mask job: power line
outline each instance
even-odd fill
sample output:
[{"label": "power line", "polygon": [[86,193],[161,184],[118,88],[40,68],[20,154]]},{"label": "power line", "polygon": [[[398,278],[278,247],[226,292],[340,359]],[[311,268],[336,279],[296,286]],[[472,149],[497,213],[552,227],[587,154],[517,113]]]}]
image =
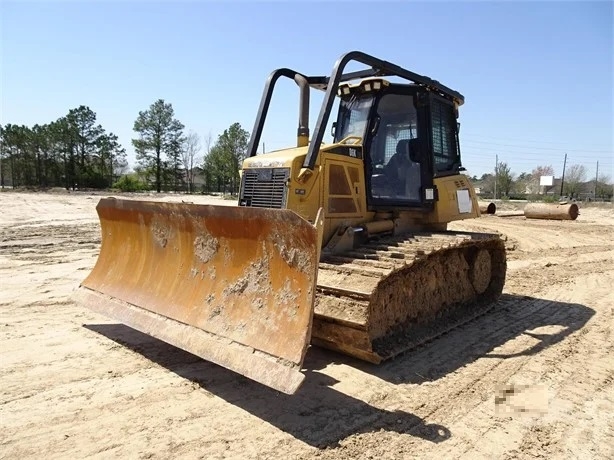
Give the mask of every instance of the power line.
[{"label": "power line", "polygon": [[[463,144],[465,145],[461,147],[462,154],[466,156],[468,152],[475,150],[482,151],[486,151],[492,154],[507,155],[513,155],[514,157],[535,158],[543,158],[543,155],[547,155],[547,153],[537,153],[512,151],[501,149],[496,149],[480,146],[476,146]],[[593,160],[596,158],[601,156],[597,154],[589,155],[580,155],[574,154],[573,157],[578,159]],[[555,152],[552,152],[548,158],[551,158],[555,155],[559,155]]]},{"label": "power line", "polygon": [[[586,168],[587,175],[595,174],[595,158],[591,158],[590,160],[580,161],[574,156],[566,155],[566,159],[562,156],[555,158],[542,159],[533,157],[529,159],[525,158],[524,159],[514,156],[507,161],[505,158],[501,163],[506,163],[517,173],[530,172],[540,165],[551,165],[556,173],[565,163],[572,163],[580,165]],[[463,164],[467,171],[473,173],[480,171],[485,172],[492,172],[492,156],[495,156],[495,164],[500,164],[499,159],[500,155],[493,153],[493,155],[482,155],[478,158],[464,155]],[[598,164],[599,171],[603,169],[611,173],[604,175],[608,178],[614,176],[613,164],[599,159]]]},{"label": "power line", "polygon": [[[498,163],[505,163],[515,169],[530,168],[538,166],[545,166],[549,165],[555,167],[563,162],[563,158],[562,157],[553,161],[508,161],[505,159],[500,159]],[[463,165],[471,164],[486,167],[492,164],[493,157],[489,157],[488,161],[473,161],[470,159],[466,159],[462,161]],[[593,170],[594,165],[593,161],[583,161],[581,162],[575,161],[568,156],[568,164],[576,164],[583,165]],[[600,165],[604,170],[613,171],[612,164],[607,164],[600,161]]]},{"label": "power line", "polygon": [[534,140],[514,138],[504,138],[482,135],[462,134],[461,132],[461,137],[477,139],[477,140],[486,139],[491,139],[496,141],[509,142],[531,143],[561,145],[565,146],[569,145],[569,142],[565,142],[561,141],[558,142],[554,141]]},{"label": "power line", "polygon": [[524,149],[543,150],[559,151],[564,152],[571,151],[589,153],[607,153],[612,154],[613,152],[609,150],[578,149],[557,148],[549,147],[524,146],[512,144],[497,143],[481,141],[473,140],[466,141],[461,144],[474,143],[492,145]]}]

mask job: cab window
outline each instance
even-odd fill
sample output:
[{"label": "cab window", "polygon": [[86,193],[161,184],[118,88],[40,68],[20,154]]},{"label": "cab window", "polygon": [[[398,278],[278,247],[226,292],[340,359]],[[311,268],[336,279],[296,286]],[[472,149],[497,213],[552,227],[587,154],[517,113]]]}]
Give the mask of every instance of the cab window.
[{"label": "cab window", "polygon": [[340,105],[338,122],[335,131],[335,142],[339,142],[349,136],[355,136],[364,138],[368,123],[369,115],[373,102],[373,96],[366,96],[358,97],[353,95],[348,98],[342,99]]}]

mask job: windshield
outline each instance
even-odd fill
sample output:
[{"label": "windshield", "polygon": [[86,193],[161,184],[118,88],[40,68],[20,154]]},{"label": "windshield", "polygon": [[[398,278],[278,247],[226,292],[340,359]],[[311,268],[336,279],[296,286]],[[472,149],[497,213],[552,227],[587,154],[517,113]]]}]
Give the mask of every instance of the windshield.
[{"label": "windshield", "polygon": [[373,96],[359,97],[352,95],[350,98],[341,100],[340,104],[338,121],[335,130],[335,143],[349,136],[357,136],[363,138],[367,127],[369,114],[373,101]]}]

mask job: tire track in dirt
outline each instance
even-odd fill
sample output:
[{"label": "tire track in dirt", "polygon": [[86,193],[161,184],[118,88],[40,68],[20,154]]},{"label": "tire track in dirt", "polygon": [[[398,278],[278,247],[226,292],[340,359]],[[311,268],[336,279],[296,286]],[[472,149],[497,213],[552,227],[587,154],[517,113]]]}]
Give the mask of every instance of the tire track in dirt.
[{"label": "tire track in dirt", "polygon": [[593,414],[602,412],[587,410],[592,406],[602,408],[603,413],[612,413],[614,398],[614,364],[611,359],[614,348],[611,341],[612,333],[612,309],[591,320],[590,328],[585,328],[560,345],[558,352],[554,357],[547,353],[532,362],[532,366],[541,365],[542,377],[541,381],[547,385],[549,392],[549,411],[545,416],[532,426],[526,429],[521,440],[516,448],[509,451],[505,458],[530,457],[545,455],[551,458],[566,458],[561,449],[562,445],[569,451],[579,451],[576,456],[587,458],[612,458],[612,446],[614,446],[614,423],[612,417],[595,418]]},{"label": "tire track in dirt", "polygon": [[[454,438],[444,444],[455,450],[461,445],[471,447],[485,433],[464,427],[463,421],[470,413],[473,422],[482,420],[484,423],[471,423],[475,426],[489,426],[488,422],[493,420],[494,406],[492,401],[496,388],[521,371],[531,361],[531,355],[550,345],[546,343],[538,347],[530,336],[519,336],[510,340],[507,336],[498,338],[498,334],[505,334],[510,330],[505,326],[507,318],[501,313],[499,323],[493,318],[455,332],[456,336],[446,340],[446,347],[441,346],[440,339],[428,356],[415,356],[408,362],[396,364],[395,368],[416,369],[417,362],[434,368],[445,366],[441,377],[432,382],[424,382],[418,387],[401,393],[405,395],[411,394],[411,398],[396,398],[389,395],[385,400],[388,405],[392,403],[398,406],[416,408],[411,411],[421,418],[440,425],[450,427]],[[564,311],[553,317],[552,313],[556,303],[532,299],[528,301],[518,300],[508,302],[508,308],[518,309],[528,302],[542,304],[537,308],[541,315],[541,320],[536,323],[553,324],[563,324],[574,319],[574,315]],[[455,353],[462,355],[468,353],[485,356],[471,363],[471,377],[458,380],[463,371],[462,367],[455,371],[445,368],[455,357]],[[486,350],[472,349],[475,344],[492,343],[504,343],[488,354]],[[505,348],[522,351],[516,353],[526,353],[526,357],[517,357],[512,355],[508,358],[497,358]],[[456,347],[466,337],[471,337],[471,345],[459,352]],[[345,452],[348,457],[361,452],[361,443],[357,443],[354,448]],[[527,316],[534,315],[536,310],[518,319],[524,330]],[[399,391],[399,384],[389,389],[394,395]],[[473,332],[481,331],[490,331],[475,338]],[[497,442],[489,448],[494,453],[497,449]],[[450,449],[445,449],[441,452],[446,459],[445,452]],[[438,356],[438,360],[433,361],[433,355]],[[418,434],[411,429],[408,434]]]},{"label": "tire track in dirt", "polygon": [[[470,410],[468,414],[473,425],[482,425],[488,427],[487,431],[478,433],[473,437],[469,437],[466,446],[468,452],[473,450],[472,443],[481,443],[481,448],[495,456],[510,451],[509,457],[530,457],[548,454],[561,454],[560,447],[574,431],[579,413],[582,413],[587,395],[594,395],[604,389],[611,395],[612,391],[613,369],[611,340],[612,316],[611,309],[596,314],[585,327],[569,336],[563,341],[544,349],[538,354],[523,360],[520,367],[511,375],[510,380],[517,383],[546,384],[550,399],[549,411],[541,420],[535,417],[529,422],[502,418],[503,424],[499,427],[488,422],[492,416],[485,406],[483,411]],[[600,458],[610,458],[603,446],[611,446],[612,422],[610,418],[607,431],[596,431],[598,439],[593,443],[592,451]],[[607,289],[590,296],[594,300],[612,296]],[[612,409],[611,398],[601,398],[602,404]],[[593,349],[597,343],[609,344],[597,351]],[[508,432],[523,433],[522,437],[509,437]],[[558,410],[558,406],[569,408],[563,413]],[[589,282],[594,275],[587,275],[585,282]],[[591,357],[589,363],[585,364],[587,355]],[[578,376],[578,369],[582,369],[582,374]],[[561,323],[559,319],[552,323]],[[482,415],[483,423],[479,422]]]},{"label": "tire track in dirt", "polygon": [[[531,443],[530,436],[544,436],[544,430],[531,430],[521,439],[524,446],[518,451],[523,454],[529,448],[524,444],[540,446],[553,440],[552,445],[557,446],[553,451],[558,451],[575,426],[578,413],[582,413],[586,396],[601,391],[601,387],[607,387],[610,395],[612,391],[612,351],[612,313],[610,308],[598,312],[586,326],[569,336],[552,348],[545,349],[524,363],[513,375],[515,380],[523,379],[534,384],[538,382],[550,384],[549,391],[564,401],[573,401],[571,415],[557,422],[562,427],[555,443],[553,432],[548,431],[549,438],[542,443]],[[569,300],[584,301],[589,300],[600,305],[610,305],[614,304],[610,287],[602,283],[592,283],[591,280],[611,279],[614,273],[610,271],[587,275],[582,279],[575,279],[576,284],[588,285],[589,299],[578,296]],[[514,444],[506,446],[502,445],[502,439],[510,439],[509,432],[521,432],[524,425],[516,426],[514,431],[508,424],[499,429],[486,422],[490,415],[485,416],[485,426],[490,426],[492,442],[487,451],[494,454],[503,447],[514,448]],[[603,458],[608,458],[610,453],[603,450],[603,446],[611,446],[612,422],[610,418],[605,431],[599,429],[596,433],[610,433],[609,435],[597,436],[593,443],[592,453],[603,454]],[[566,390],[556,395],[557,388],[552,386],[551,374],[562,368],[573,368],[577,373],[570,373],[568,379],[560,384]],[[577,369],[582,369],[587,356],[591,356],[591,365],[586,373],[591,377],[581,379],[582,385],[578,385]],[[601,398],[602,405],[612,411],[612,398]],[[475,442],[481,441],[483,447],[488,434],[484,432],[475,438]],[[563,322],[560,315],[551,317],[551,323],[555,324]],[[599,343],[608,344],[596,353],[593,349]],[[562,285],[552,289],[558,292],[568,292]],[[472,424],[477,425],[477,418],[472,418]],[[471,438],[466,447],[471,450]],[[553,418],[557,418],[556,411],[553,411]],[[556,401],[550,405],[556,407]],[[539,450],[533,453],[539,456]]]},{"label": "tire track in dirt", "polygon": [[100,232],[98,223],[66,225],[47,224],[34,227],[22,224],[11,227],[0,226],[0,277],[4,288],[0,292],[0,304],[2,308],[19,306],[26,308],[39,302],[45,302],[52,306],[66,301],[67,294],[84,278],[94,265],[100,246]]},{"label": "tire track in dirt", "polygon": [[491,216],[469,221],[458,221],[450,224],[449,228],[453,230],[496,232],[503,234],[512,250],[516,249],[527,252],[539,253],[544,250],[561,249],[603,244],[607,242],[611,244],[614,238],[614,226],[579,219],[575,221],[562,221],[540,220],[520,218],[505,218]]},{"label": "tire track in dirt", "polygon": [[43,256],[56,253],[60,253],[85,246],[89,248],[95,249],[99,246],[101,241],[99,224],[87,224],[63,225],[49,225],[33,228],[29,226],[23,226],[8,228],[0,228],[0,250],[3,255],[15,257],[19,260],[24,258],[30,261],[36,260],[36,256]]}]

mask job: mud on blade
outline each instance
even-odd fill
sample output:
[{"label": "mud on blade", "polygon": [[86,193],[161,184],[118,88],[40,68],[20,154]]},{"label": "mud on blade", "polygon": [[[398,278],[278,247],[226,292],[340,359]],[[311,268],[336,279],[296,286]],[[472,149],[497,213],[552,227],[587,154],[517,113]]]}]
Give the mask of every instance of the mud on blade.
[{"label": "mud on blade", "polygon": [[315,226],[288,210],[279,210],[111,199],[102,199],[97,207],[102,233],[100,254],[93,270],[74,294],[77,301],[120,322],[285,393],[294,393],[304,378],[300,370],[310,339],[320,246],[322,219],[318,218]]}]

